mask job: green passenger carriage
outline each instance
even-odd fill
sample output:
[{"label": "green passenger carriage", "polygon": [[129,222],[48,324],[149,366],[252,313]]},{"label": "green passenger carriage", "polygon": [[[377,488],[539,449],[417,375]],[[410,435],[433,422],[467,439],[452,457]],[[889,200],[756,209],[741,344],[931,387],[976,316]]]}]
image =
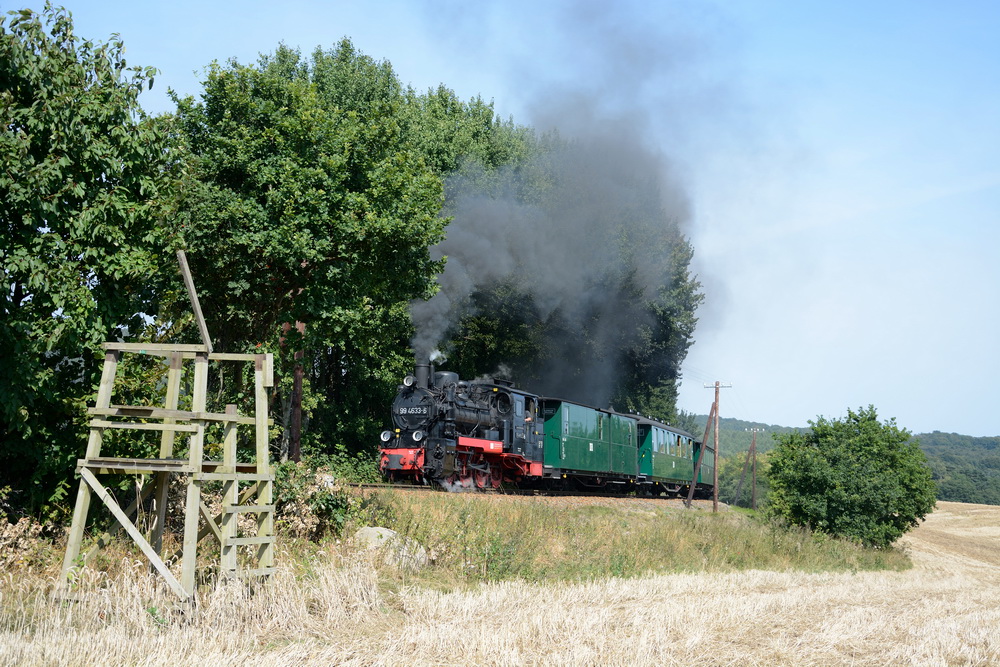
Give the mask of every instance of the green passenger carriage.
[{"label": "green passenger carriage", "polygon": [[637,427],[638,437],[639,474],[642,483],[649,484],[653,489],[670,493],[681,493],[687,491],[691,483],[698,457],[704,447],[704,453],[695,487],[703,492],[711,489],[714,479],[714,451],[711,446],[705,446],[688,433],[680,429],[645,418],[639,418]]},{"label": "green passenger carriage", "polygon": [[[697,458],[703,447],[691,434],[651,419],[527,392],[502,379],[461,380],[456,373],[435,370],[430,364],[416,364],[416,374],[404,378],[392,407],[393,427],[381,433],[380,469],[390,479],[438,483],[450,490],[497,488],[504,483],[524,487],[549,489],[582,488],[621,492],[634,491],[651,495],[687,493],[691,487]],[[714,475],[711,449],[706,447],[694,491],[702,496],[711,493]]]}]

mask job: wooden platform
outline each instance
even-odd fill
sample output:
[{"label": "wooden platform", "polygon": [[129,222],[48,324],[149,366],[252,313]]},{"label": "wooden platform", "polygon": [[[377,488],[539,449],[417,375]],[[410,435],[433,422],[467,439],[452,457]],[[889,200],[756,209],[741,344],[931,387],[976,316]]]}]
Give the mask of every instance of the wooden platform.
[{"label": "wooden platform", "polygon": [[[244,579],[267,576],[273,572],[274,550],[273,475],[269,466],[268,439],[267,389],[273,386],[273,360],[270,354],[215,354],[205,345],[167,345],[108,343],[96,405],[88,409],[90,433],[86,455],[77,461],[77,471],[81,478],[63,566],[64,582],[79,562],[84,540],[84,530],[92,496],[98,497],[114,517],[115,523],[83,556],[84,564],[121,529],[127,533],[179,597],[191,600],[195,595],[197,547],[204,538],[214,538],[220,545],[220,572],[224,576]],[[169,366],[161,405],[112,405],[116,376],[123,354],[146,354],[161,357]],[[225,412],[206,411],[209,362],[233,364],[252,363],[254,376],[253,414],[239,414],[235,405],[228,405]],[[180,561],[179,576],[168,566],[162,550],[167,494],[172,474],[182,476],[185,489],[184,547],[174,555]],[[107,430],[160,433],[160,456],[149,458],[103,456],[101,452]],[[140,490],[137,500],[124,510],[100,480],[101,475],[136,474]],[[201,486],[205,481],[223,482],[223,512],[213,517],[201,500]],[[213,425],[223,433],[221,460],[204,459],[206,429]],[[253,462],[237,461],[238,434],[241,428],[252,429]],[[139,508],[153,495],[153,528],[145,535],[135,526]],[[239,535],[239,516],[252,516],[255,529],[251,535]],[[191,378],[186,394],[190,396],[191,410],[178,409],[184,377]],[[175,456],[177,436],[187,437],[187,451]],[[193,364],[193,373],[184,373],[185,364]]]}]

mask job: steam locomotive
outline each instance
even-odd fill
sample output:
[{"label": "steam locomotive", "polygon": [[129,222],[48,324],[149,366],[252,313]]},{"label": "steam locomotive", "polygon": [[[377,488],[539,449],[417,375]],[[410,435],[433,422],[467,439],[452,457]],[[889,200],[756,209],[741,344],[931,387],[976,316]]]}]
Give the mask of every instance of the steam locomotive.
[{"label": "steam locomotive", "polygon": [[[503,483],[525,488],[582,489],[676,495],[688,492],[693,483],[697,496],[711,495],[713,480],[713,451],[685,431],[644,417],[600,409],[558,398],[540,396],[515,388],[511,382],[498,378],[465,381],[449,370],[436,372],[431,364],[416,364],[415,373],[404,378],[392,406],[393,428],[381,432],[380,469],[389,480],[441,485],[451,491],[497,488]],[[704,447],[697,476],[695,466]]]}]

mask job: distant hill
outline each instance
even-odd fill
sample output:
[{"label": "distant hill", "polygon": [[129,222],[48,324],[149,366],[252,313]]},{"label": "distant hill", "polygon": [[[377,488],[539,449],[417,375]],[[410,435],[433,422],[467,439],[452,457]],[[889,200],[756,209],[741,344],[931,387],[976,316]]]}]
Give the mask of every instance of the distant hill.
[{"label": "distant hill", "polygon": [[[792,432],[807,431],[807,428],[788,427],[748,421],[730,418],[719,418],[719,444],[720,456],[730,456],[737,454],[745,453],[749,450],[753,437],[753,429],[757,429],[757,452],[762,453],[773,449],[773,435]],[[694,434],[700,439],[704,434],[708,415],[695,415],[694,418],[699,428]]]},{"label": "distant hill", "polygon": [[[914,435],[927,457],[938,489],[938,500],[996,505],[1000,505],[1000,437],[976,437],[936,431]],[[774,449],[773,435],[808,430],[808,428],[787,427],[729,418],[719,418],[720,457],[728,457],[745,454],[749,450],[753,434],[751,429],[763,429],[757,432],[757,449],[760,454]],[[693,415],[698,427],[696,434],[699,439],[704,434],[707,415]]]},{"label": "distant hill", "polygon": [[1000,505],[1000,437],[974,437],[936,431],[916,436],[928,459],[939,487],[938,499],[951,501]]}]

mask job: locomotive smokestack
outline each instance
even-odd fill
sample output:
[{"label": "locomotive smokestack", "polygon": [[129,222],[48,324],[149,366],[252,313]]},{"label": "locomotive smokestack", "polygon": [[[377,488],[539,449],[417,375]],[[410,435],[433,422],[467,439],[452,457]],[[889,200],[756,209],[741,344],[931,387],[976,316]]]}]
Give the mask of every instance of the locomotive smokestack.
[{"label": "locomotive smokestack", "polygon": [[428,386],[430,374],[430,365],[426,363],[416,363],[415,368],[415,375],[417,387],[426,389]]}]

